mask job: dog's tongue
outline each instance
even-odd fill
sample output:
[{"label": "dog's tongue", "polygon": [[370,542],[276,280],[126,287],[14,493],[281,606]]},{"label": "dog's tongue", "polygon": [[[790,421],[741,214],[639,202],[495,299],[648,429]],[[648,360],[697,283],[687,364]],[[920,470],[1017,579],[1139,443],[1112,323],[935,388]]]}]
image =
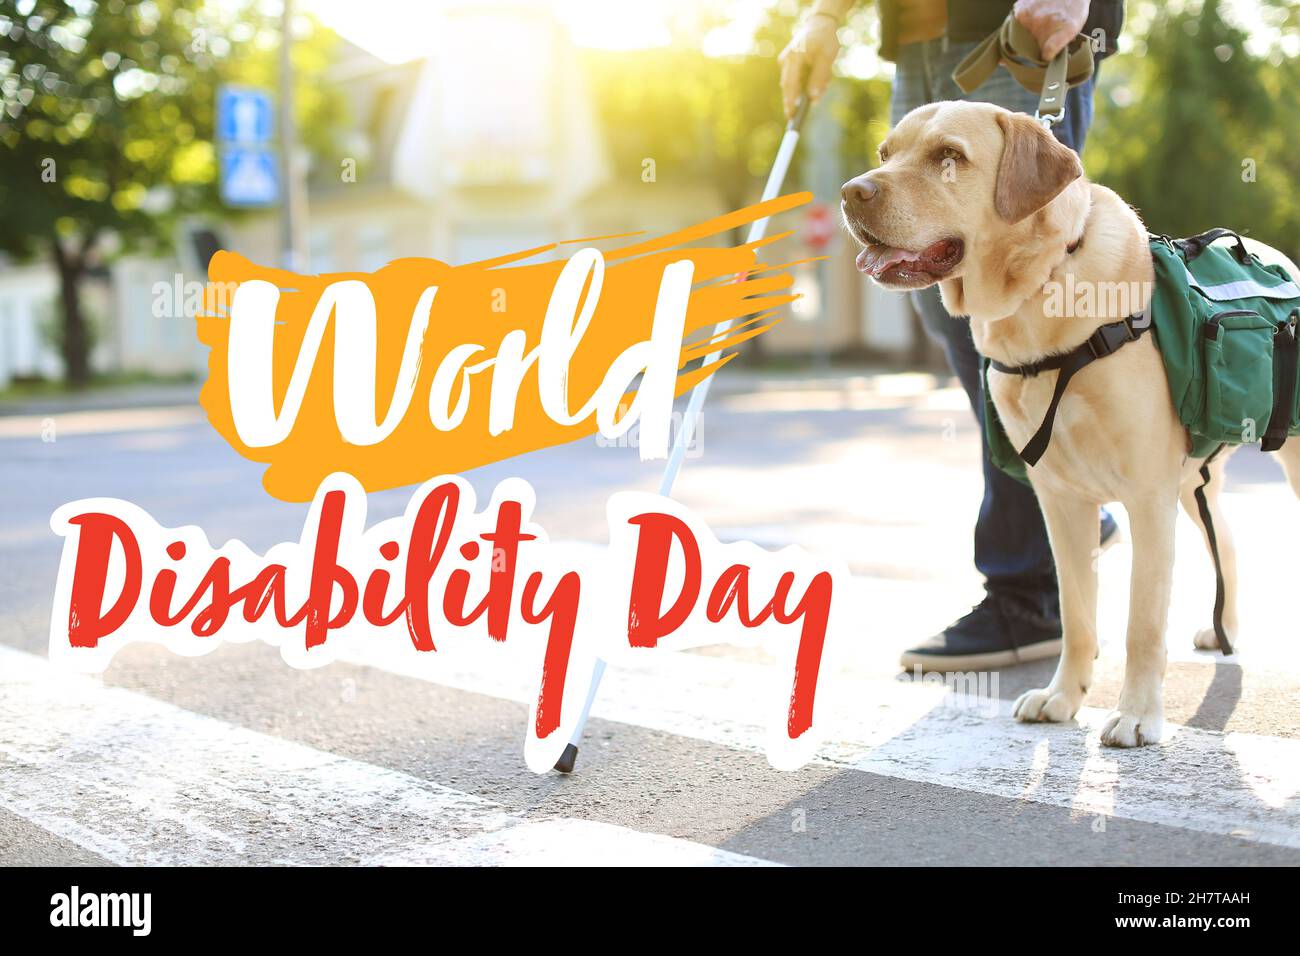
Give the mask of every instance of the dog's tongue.
[{"label": "dog's tongue", "polygon": [[912,254],[905,250],[878,244],[873,244],[864,248],[859,254],[856,261],[857,268],[862,272],[872,276],[878,276],[891,266],[900,263],[908,261]]},{"label": "dog's tongue", "polygon": [[918,253],[881,244],[873,244],[866,247],[860,252],[856,260],[858,271],[877,278],[890,268],[901,264],[907,266],[909,271],[928,271],[927,266],[938,265],[949,251],[949,241],[945,239],[934,243]]}]

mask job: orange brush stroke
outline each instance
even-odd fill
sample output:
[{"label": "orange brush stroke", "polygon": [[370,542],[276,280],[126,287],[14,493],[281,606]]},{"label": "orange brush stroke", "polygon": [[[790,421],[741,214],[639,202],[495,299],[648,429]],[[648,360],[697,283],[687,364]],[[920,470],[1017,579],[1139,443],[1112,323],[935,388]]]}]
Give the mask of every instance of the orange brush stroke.
[{"label": "orange brush stroke", "polygon": [[[338,470],[353,474],[369,492],[416,483],[438,474],[455,473],[596,433],[595,415],[573,426],[559,424],[546,415],[538,399],[536,365],[529,369],[519,390],[514,427],[495,437],[488,433],[491,368],[472,376],[468,416],[458,428],[440,432],[429,422],[426,406],[433,373],[447,351],[470,341],[485,347],[470,363],[492,356],[506,333],[523,328],[530,349],[537,345],[549,298],[564,261],[521,264],[518,253],[458,267],[431,259],[401,258],[376,272],[308,276],[256,265],[238,254],[222,251],[210,261],[211,292],[257,278],[272,282],[282,290],[277,310],[273,368],[275,401],[281,404],[311,315],[320,294],[331,283],[351,278],[365,282],[375,300],[377,313],[377,404],[381,417],[394,388],[412,311],[424,288],[439,286],[422,349],[419,377],[407,414],[387,440],[367,447],[348,444],[340,435],[332,408],[334,323],[328,324],[296,424],[286,440],[275,446],[254,449],[241,443],[231,415],[227,376],[229,322],[212,304],[197,321],[199,339],[210,348],[208,379],[199,398],[213,427],[244,457],[269,464],[262,483],[271,495],[286,501],[309,501],[323,477]],[[721,285],[710,280],[749,272],[755,266],[758,243],[727,247],[679,248],[809,202],[811,193],[799,193],[760,203],[675,233],[606,252],[604,283],[594,317],[569,367],[571,407],[580,407],[601,382],[612,361],[632,344],[649,338],[663,269],[683,259],[694,263],[694,284],[687,309],[684,338],[722,322],[754,317],[717,341],[730,347],[772,327],[771,312],[794,299],[791,275],[764,270],[761,276]],[[726,364],[730,356],[715,364],[678,375],[675,394],[682,394]],[[699,343],[682,347],[679,368],[702,353]]]}]

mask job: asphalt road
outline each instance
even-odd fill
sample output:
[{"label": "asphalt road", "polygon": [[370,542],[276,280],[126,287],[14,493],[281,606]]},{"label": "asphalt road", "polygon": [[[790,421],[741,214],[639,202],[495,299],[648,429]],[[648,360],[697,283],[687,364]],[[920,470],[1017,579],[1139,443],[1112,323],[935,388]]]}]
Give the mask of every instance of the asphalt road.
[{"label": "asphalt road", "polygon": [[[534,775],[522,764],[526,690],[472,675],[438,684],[416,670],[339,663],[311,671],[289,669],[267,645],[230,645],[193,660],[144,644],[124,649],[101,679],[56,673],[44,656],[61,542],[47,524],[56,505],[87,496],[131,499],[165,525],[200,524],[213,542],[236,536],[258,551],[299,534],[307,506],[279,503],[260,489],[261,466],[236,456],[192,407],[169,395],[167,407],[37,409],[0,420],[0,864],[584,862],[718,864],[1293,864],[1300,862],[1300,652],[1289,595],[1300,515],[1273,462],[1251,450],[1233,459],[1225,505],[1240,542],[1244,633],[1234,659],[1192,650],[1191,634],[1208,623],[1213,579],[1192,525],[1181,522],[1170,648],[1166,737],[1160,746],[1122,753],[1098,746],[1099,724],[1119,694],[1130,548],[1123,543],[1100,557],[1103,649],[1096,682],[1077,725],[1021,727],[1007,717],[1009,700],[1050,677],[1051,661],[991,674],[982,702],[898,672],[897,652],[963,613],[980,595],[970,560],[970,529],[979,491],[975,429],[962,395],[921,375],[751,376],[727,372],[705,414],[700,457],[689,459],[676,491],[725,539],[748,538],[770,548],[792,543],[847,559],[859,632],[846,664],[833,734],[817,760],[795,773],[770,768],[745,690],[776,665],[759,653],[714,646],[611,672],[597,704],[574,776]],[[660,468],[627,449],[583,440],[468,474],[482,500],[503,476],[523,475],[538,491],[537,519],[554,538],[604,542],[604,498],[618,489],[655,490]],[[370,495],[371,521],[400,513],[410,492],[406,489]]]}]

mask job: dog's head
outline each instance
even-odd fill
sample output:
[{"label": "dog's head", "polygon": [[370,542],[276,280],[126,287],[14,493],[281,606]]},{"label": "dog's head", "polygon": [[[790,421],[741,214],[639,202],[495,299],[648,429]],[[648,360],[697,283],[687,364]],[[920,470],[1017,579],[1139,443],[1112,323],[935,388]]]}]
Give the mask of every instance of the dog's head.
[{"label": "dog's head", "polygon": [[1035,233],[1024,221],[1047,206],[1083,173],[1078,158],[1031,117],[988,104],[945,102],[920,107],[903,118],[880,146],[880,166],[847,182],[842,188],[842,211],[846,226],[863,247],[856,261],[859,269],[880,284],[890,289],[916,289],[959,276],[973,268],[988,271],[979,253],[1022,244]]}]

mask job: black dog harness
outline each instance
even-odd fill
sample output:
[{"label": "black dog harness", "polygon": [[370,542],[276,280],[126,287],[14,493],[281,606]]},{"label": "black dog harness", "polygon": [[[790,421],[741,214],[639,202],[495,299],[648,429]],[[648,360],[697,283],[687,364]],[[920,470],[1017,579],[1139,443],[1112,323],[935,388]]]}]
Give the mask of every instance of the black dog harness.
[{"label": "black dog harness", "polygon": [[[1114,353],[1128,343],[1137,340],[1152,325],[1150,315],[1144,312],[1129,316],[1122,320],[1099,327],[1084,343],[1072,350],[1021,366],[1009,366],[992,359],[989,364],[998,371],[1032,377],[1045,371],[1060,370],[1049,406],[1041,425],[1029,442],[1018,454],[1029,466],[1036,464],[1047,449],[1057,409],[1069,381],[1074,374],[1094,361]],[[1194,492],[1200,518],[1205,529],[1216,577],[1216,592],[1213,622],[1220,649],[1225,655],[1233,653],[1223,622],[1225,587],[1221,560],[1216,536],[1204,489],[1211,479],[1209,465],[1225,446],[1220,445],[1203,463],[1200,469],[1201,483]]]},{"label": "black dog harness", "polygon": [[1128,343],[1139,339],[1151,325],[1150,315],[1142,312],[1100,327],[1085,341],[1074,349],[1024,365],[1010,366],[993,359],[989,360],[990,366],[997,371],[1033,378],[1045,371],[1059,370],[1059,375],[1044,419],[1032,438],[1018,454],[1025,463],[1031,466],[1038,462],[1048,447],[1057,410],[1070,379],[1079,371],[1094,361],[1112,354]]},{"label": "black dog harness", "polygon": [[[991,359],[987,365],[1001,372],[1031,377],[1055,369],[1059,374],[1043,422],[1022,450],[1011,446],[986,389],[985,410],[990,455],[999,467],[1021,480],[1027,480],[1019,464],[1035,465],[1047,450],[1058,406],[1072,376],[1092,362],[1111,354],[1157,325],[1161,356],[1175,410],[1188,438],[1187,458],[1200,460],[1200,483],[1193,492],[1213,561],[1216,579],[1214,630],[1223,653],[1233,653],[1223,622],[1225,592],[1221,556],[1205,490],[1212,478],[1211,466],[1226,446],[1260,441],[1263,450],[1275,450],[1290,437],[1300,436],[1300,403],[1297,399],[1300,351],[1296,329],[1300,324],[1300,285],[1279,265],[1264,265],[1231,230],[1214,229],[1189,239],[1149,236],[1155,281],[1152,299],[1143,312],[1100,327],[1076,348],[1026,365],[1010,366]],[[1233,250],[1210,246],[1228,235],[1237,240]],[[1268,422],[1262,436],[1255,436],[1255,422]],[[1083,236],[1065,250],[1075,252]]]}]

